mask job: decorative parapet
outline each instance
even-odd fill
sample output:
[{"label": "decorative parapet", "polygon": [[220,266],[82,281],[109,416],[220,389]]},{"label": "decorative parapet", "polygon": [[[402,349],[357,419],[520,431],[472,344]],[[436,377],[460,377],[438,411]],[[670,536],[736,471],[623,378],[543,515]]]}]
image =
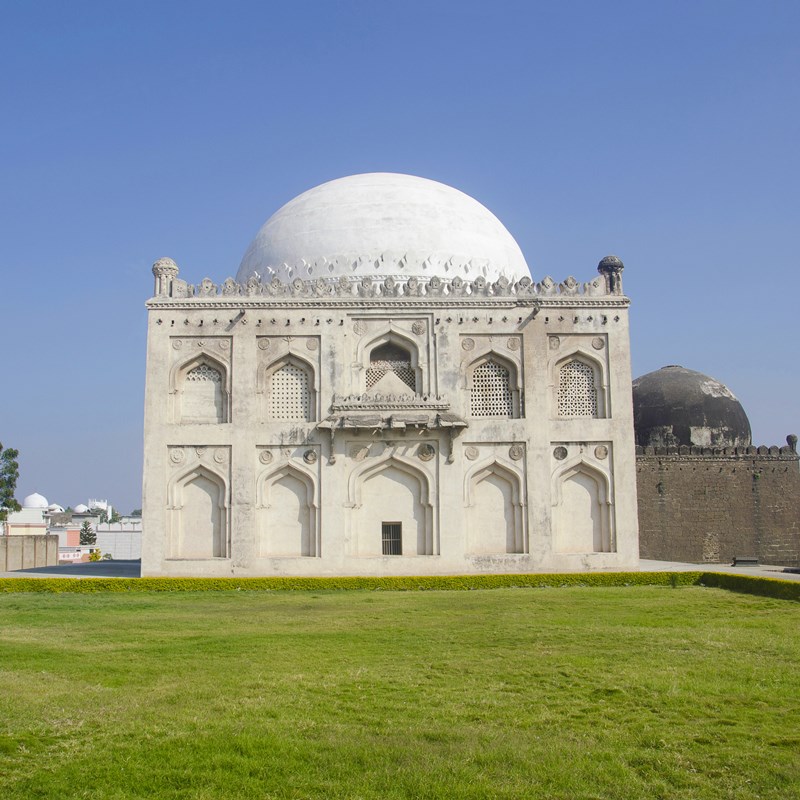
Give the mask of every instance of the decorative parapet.
[{"label": "decorative parapet", "polygon": [[314,280],[295,279],[286,283],[275,277],[265,284],[253,276],[244,284],[237,283],[232,277],[217,285],[209,277],[196,284],[191,284],[178,278],[176,266],[166,279],[156,281],[156,297],[178,299],[232,299],[237,298],[260,299],[330,298],[377,299],[445,298],[450,299],[469,298],[522,299],[551,298],[606,297],[610,294],[602,275],[589,282],[580,282],[571,276],[558,284],[549,276],[537,283],[526,276],[514,283],[503,277],[491,283],[481,276],[468,282],[457,276],[449,280],[434,276],[428,279],[412,276],[399,282],[390,276],[382,280],[375,278],[318,278]]}]

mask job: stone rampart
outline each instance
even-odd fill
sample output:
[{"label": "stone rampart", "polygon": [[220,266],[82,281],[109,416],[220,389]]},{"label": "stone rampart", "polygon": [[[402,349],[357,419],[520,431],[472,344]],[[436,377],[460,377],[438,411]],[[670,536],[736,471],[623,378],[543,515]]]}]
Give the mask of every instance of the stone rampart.
[{"label": "stone rampart", "polygon": [[726,563],[737,557],[756,556],[762,564],[800,566],[800,464],[794,447],[754,447],[724,448],[681,447],[677,448],[636,447],[640,558],[701,563]]}]

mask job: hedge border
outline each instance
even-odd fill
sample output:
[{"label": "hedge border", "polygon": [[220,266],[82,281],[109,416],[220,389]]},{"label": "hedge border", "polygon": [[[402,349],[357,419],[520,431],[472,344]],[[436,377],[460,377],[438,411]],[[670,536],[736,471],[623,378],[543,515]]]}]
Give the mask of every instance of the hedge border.
[{"label": "hedge border", "polygon": [[228,591],[238,590],[257,591],[369,590],[376,591],[470,590],[504,588],[553,588],[569,586],[683,586],[700,585],[779,599],[800,601],[800,582],[769,578],[697,571],[683,572],[624,572],[602,573],[457,575],[453,576],[335,577],[172,578],[168,577],[142,578],[0,578],[0,593],[31,592],[54,593],[91,593]]}]

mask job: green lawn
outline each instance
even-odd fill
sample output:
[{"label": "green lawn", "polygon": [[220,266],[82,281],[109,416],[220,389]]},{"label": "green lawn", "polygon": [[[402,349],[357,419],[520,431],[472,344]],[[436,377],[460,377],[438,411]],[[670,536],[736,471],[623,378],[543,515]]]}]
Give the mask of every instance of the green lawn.
[{"label": "green lawn", "polygon": [[521,798],[800,798],[800,604],[698,587],[622,587],[606,588],[510,589],[466,592],[262,592],[102,594],[0,594],[0,798]]}]

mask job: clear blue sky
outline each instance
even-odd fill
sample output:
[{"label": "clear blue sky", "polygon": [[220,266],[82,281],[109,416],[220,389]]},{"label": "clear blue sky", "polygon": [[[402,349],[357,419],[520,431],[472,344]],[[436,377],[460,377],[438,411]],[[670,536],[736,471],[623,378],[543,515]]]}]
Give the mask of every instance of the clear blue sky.
[{"label": "clear blue sky", "polygon": [[152,292],[151,263],[163,254],[174,258],[189,281],[233,275],[252,236],[276,209],[303,190],[335,177],[370,171],[406,172],[446,182],[477,198],[503,221],[519,243],[535,276],[593,278],[598,260],[609,252],[623,257],[625,292],[631,296],[634,376],[674,362],[710,374],[731,386],[749,413],[756,443],[784,444],[786,433],[800,432],[797,292],[800,113],[800,2],[677,0],[673,2],[309,2],[109,2],[8,0],[0,5],[0,262],[5,340],[0,416],[0,442],[22,451],[18,498],[35,490],[64,505],[106,497],[126,512],[140,505],[146,300]]}]

